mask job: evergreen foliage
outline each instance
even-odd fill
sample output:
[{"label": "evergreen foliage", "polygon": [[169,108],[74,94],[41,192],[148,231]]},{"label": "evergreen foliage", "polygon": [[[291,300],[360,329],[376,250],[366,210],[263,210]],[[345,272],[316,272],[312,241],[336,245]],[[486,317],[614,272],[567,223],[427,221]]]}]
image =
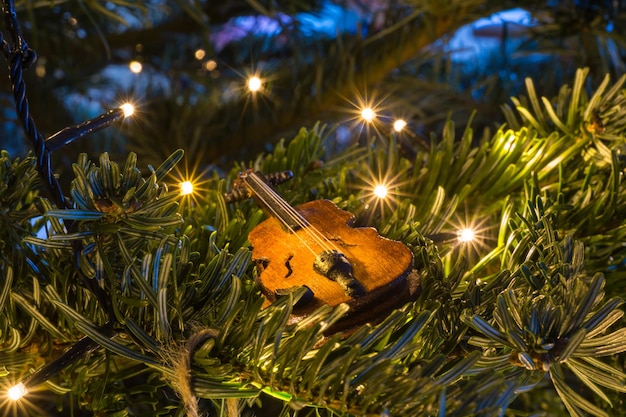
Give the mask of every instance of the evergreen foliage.
[{"label": "evergreen foliage", "polygon": [[[380,83],[393,67],[404,73],[442,61],[440,56],[421,66],[405,57],[390,59],[417,38],[407,56],[471,16],[469,10],[494,7],[486,2],[442,2],[433,0],[389,6],[388,14],[406,19],[352,43],[378,46],[366,54],[363,49],[320,53],[318,75],[333,71],[321,63],[335,52],[346,66],[337,77],[317,77],[316,94],[303,93],[313,80],[302,80],[291,113],[276,113],[284,104],[272,103],[262,110],[274,115],[269,124],[262,112],[242,115],[237,125],[215,126],[215,119],[229,120],[229,104],[200,119],[216,97],[198,102],[198,91],[181,91],[145,109],[145,139],[129,124],[124,125],[130,140],[146,144],[173,133],[165,148],[178,144],[205,165],[220,162],[195,175],[196,192],[183,196],[178,187],[185,170],[182,149],[154,163],[161,151],[147,148],[117,160],[113,153],[81,153],[69,169],[60,171],[67,181],[69,207],[55,207],[54,198],[39,192],[41,163],[36,157],[0,154],[0,384],[6,388],[24,378],[36,378],[40,369],[49,370],[41,389],[15,404],[3,398],[2,407],[22,415],[98,415],[125,416],[183,415],[384,416],[615,415],[624,410],[626,331],[623,318],[626,188],[623,182],[626,76],[610,77],[620,69],[610,67],[600,75],[589,68],[579,70],[553,94],[526,77],[523,91],[502,107],[502,123],[497,129],[477,115],[432,116],[438,123],[423,123],[420,128],[439,127],[427,142],[409,135],[365,128],[352,145],[337,146],[335,130],[313,122],[245,163],[216,161],[210,149],[222,150],[224,138],[246,137],[246,132],[289,131],[304,110],[314,120],[334,105],[325,97],[353,73],[379,81],[369,67],[379,60]],[[265,216],[251,200],[227,205],[224,196],[244,167],[269,172],[292,170],[295,178],[278,188],[291,205],[325,197],[355,215],[356,226],[375,226],[383,236],[401,241],[411,249],[422,286],[418,297],[375,324],[365,324],[346,333],[327,332],[347,311],[347,306],[324,307],[297,323],[289,320],[294,305],[307,291],[302,287],[264,308],[247,235]],[[204,18],[222,20],[248,8],[268,14],[309,10],[308,2],[241,1],[202,12],[203,3],[168,5],[206,29]],[[81,3],[76,9],[100,23],[106,32],[119,30],[119,12],[130,5],[116,0],[109,9],[94,1]],[[477,232],[476,244],[458,242],[457,230],[471,225]],[[389,196],[382,201],[371,193],[377,181],[389,184]],[[158,105],[176,112],[182,118],[149,116]],[[164,25],[172,22],[148,6],[143,12]],[[39,38],[42,46],[53,48],[54,39]],[[205,145],[199,138],[214,134],[215,142]],[[55,7],[37,13],[59,14]],[[294,79],[303,68],[293,65]],[[172,106],[177,100],[193,107]]]}]

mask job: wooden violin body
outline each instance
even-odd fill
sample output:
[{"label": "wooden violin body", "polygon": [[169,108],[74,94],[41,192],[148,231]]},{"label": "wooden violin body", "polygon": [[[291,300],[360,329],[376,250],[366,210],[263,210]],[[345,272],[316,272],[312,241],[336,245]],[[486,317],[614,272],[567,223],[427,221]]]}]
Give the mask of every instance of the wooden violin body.
[{"label": "wooden violin body", "polygon": [[253,250],[253,260],[258,264],[258,283],[269,304],[292,290],[303,286],[309,289],[308,295],[299,301],[294,308],[295,320],[326,304],[332,306],[347,302],[351,309],[339,327],[345,328],[366,322],[375,322],[383,319],[391,309],[398,307],[417,296],[419,289],[419,278],[412,268],[413,258],[412,252],[402,243],[381,237],[375,229],[370,227],[351,227],[355,217],[327,200],[315,200],[293,208],[281,199],[278,208],[268,207],[268,200],[281,197],[263,195],[269,190],[256,190],[260,182],[244,176],[245,183],[253,188],[253,195],[271,215],[249,233],[248,238]]}]

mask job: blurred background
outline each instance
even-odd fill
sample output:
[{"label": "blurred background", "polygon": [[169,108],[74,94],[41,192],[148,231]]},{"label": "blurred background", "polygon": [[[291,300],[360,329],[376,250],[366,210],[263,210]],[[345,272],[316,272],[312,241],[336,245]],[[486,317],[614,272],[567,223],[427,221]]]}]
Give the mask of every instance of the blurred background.
[{"label": "blurred background", "polygon": [[[137,152],[143,165],[157,165],[176,148],[186,149],[188,165],[204,169],[230,169],[234,161],[245,161],[272,147],[281,138],[291,138],[300,127],[312,127],[318,120],[329,127],[328,146],[340,148],[378,134],[398,133],[403,152],[410,154],[429,143],[450,116],[461,130],[475,112],[472,124],[477,132],[499,127],[504,121],[501,107],[523,90],[525,77],[532,77],[541,96],[554,97],[564,83],[571,83],[576,68],[590,67],[590,82],[597,82],[607,73],[615,77],[624,73],[624,0],[552,0],[548,1],[426,0],[152,0],[137,2],[122,0],[84,0],[54,1],[24,0],[17,3],[18,15],[30,46],[37,51],[39,59],[26,76],[32,114],[44,136],[94,117],[129,100],[137,106],[138,116],[116,128],[106,130],[75,143],[54,155],[60,173],[69,169],[78,152],[108,152],[121,159],[130,150]],[[1,126],[0,146],[15,155],[23,155],[30,149],[17,123],[8,80],[0,91]]]}]

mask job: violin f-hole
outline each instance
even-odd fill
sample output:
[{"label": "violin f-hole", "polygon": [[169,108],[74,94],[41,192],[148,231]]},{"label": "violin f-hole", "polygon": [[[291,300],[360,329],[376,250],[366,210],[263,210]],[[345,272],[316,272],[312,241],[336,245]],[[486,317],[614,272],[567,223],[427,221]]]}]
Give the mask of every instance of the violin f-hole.
[{"label": "violin f-hole", "polygon": [[294,255],[292,254],[291,253],[287,259],[286,259],[285,263],[285,267],[286,267],[288,272],[287,273],[285,276],[286,280],[288,278],[292,275],[293,271],[290,262]]}]

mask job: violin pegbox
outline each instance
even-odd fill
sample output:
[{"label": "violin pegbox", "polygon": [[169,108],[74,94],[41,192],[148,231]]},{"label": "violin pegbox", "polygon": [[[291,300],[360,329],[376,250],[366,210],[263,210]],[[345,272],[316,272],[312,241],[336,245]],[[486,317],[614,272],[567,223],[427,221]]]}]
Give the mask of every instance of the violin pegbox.
[{"label": "violin pegbox", "polygon": [[262,172],[251,169],[247,169],[239,173],[238,178],[234,181],[230,192],[224,193],[224,198],[226,203],[230,203],[245,200],[253,197],[254,193],[245,182],[245,178],[249,175],[254,172],[259,176],[263,178],[268,185],[274,186],[274,187],[284,183],[293,178],[293,172],[289,170],[275,172],[268,174],[263,174]]}]

